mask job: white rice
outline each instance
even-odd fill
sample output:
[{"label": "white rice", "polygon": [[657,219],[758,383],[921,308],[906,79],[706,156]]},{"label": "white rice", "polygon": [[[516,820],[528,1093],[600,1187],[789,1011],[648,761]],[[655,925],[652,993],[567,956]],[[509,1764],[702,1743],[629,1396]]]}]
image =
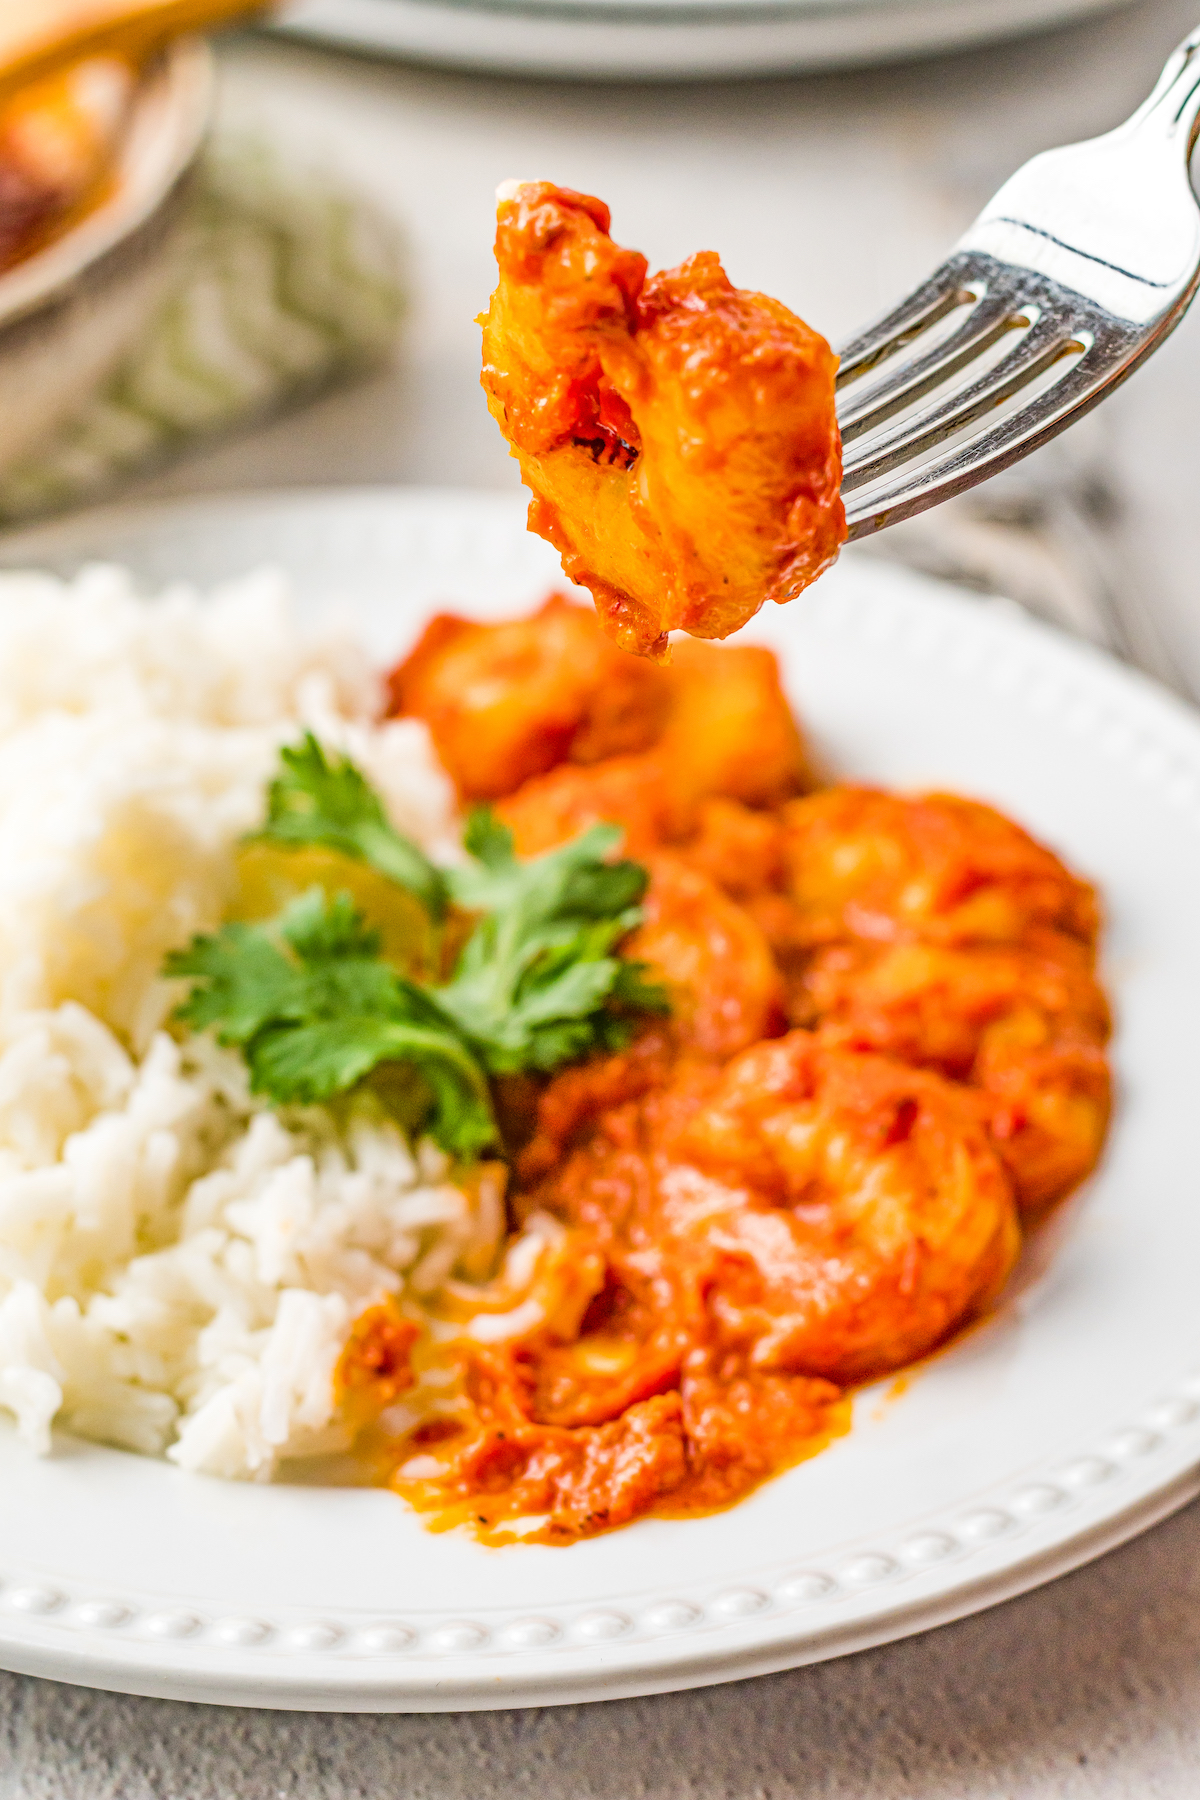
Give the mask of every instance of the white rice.
[{"label": "white rice", "polygon": [[453,794],[416,722],[377,723],[379,679],[348,632],[301,633],[291,620],[281,581],[266,575],[229,585],[204,602],[180,590],[145,603],[120,572],[103,567],[64,584],[42,576],[0,576],[0,1402],[33,1448],[47,1450],[53,1425],[223,1476],[268,1478],[280,1460],[344,1447],[330,1377],[354,1316],[387,1293],[427,1294],[456,1269],[480,1270],[494,1251],[500,1212],[494,1192],[467,1199],[432,1146],[414,1147],[365,1100],[339,1125],[319,1107],[278,1118],[249,1097],[240,1059],[199,1038],[179,1044],[163,1027],[178,993],[158,976],[165,951],[218,924],[234,892],[236,842],[258,819],[278,748],[306,724],[354,756],[383,794],[396,823],[437,857],[454,854]]}]

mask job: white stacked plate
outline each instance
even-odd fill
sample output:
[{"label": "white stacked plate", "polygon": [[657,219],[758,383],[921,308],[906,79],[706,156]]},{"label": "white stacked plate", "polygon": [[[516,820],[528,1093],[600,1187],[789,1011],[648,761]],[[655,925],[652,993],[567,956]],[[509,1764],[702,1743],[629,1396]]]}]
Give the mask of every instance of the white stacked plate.
[{"label": "white stacked plate", "polygon": [[952,49],[1043,29],[1113,6],[1113,0],[291,0],[274,27],[290,34],[424,61],[496,72],[596,79],[698,79],[810,70],[884,61]]}]

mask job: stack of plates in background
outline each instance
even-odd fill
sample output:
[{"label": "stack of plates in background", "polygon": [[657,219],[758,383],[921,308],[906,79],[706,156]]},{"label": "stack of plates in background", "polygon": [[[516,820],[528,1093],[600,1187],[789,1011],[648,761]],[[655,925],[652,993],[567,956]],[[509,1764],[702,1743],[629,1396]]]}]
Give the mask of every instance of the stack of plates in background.
[{"label": "stack of plates in background", "polygon": [[1112,6],[1112,0],[292,0],[274,27],[291,34],[431,62],[504,73],[569,76],[597,79],[704,79],[849,66],[935,52],[1046,28]]},{"label": "stack of plates in background", "polygon": [[203,43],[180,40],[142,77],[132,103],[129,122],[102,196],[50,242],[0,275],[0,473],[27,454],[118,364],[142,334],[168,288],[185,227],[184,199],[207,133],[213,90],[212,57]]}]

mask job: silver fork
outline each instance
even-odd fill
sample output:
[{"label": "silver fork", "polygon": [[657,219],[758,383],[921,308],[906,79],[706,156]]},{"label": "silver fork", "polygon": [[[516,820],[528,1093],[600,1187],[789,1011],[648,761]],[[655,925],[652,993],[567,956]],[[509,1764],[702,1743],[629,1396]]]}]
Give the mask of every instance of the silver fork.
[{"label": "silver fork", "polygon": [[1004,185],[935,273],[892,312],[841,350],[839,410],[845,453],[843,488],[851,539],[864,537],[991,477],[1052,438],[1107,395],[1156,349],[1182,317],[1200,282],[1200,212],[1189,181],[1189,160],[1200,125],[1200,26],[1176,50],[1151,96],[1126,123],[1100,137],[1035,156]]}]

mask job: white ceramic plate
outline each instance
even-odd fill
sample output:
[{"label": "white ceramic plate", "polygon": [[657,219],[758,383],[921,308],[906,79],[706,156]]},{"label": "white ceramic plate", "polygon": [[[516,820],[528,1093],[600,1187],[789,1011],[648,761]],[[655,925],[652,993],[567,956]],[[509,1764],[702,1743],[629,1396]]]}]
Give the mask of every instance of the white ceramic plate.
[{"label": "white ceramic plate", "polygon": [[867,64],[936,53],[1052,28],[1089,13],[1111,9],[1125,0],[291,0],[272,28],[307,38],[430,62],[493,72],[606,80],[712,79]]},{"label": "white ceramic plate", "polygon": [[[903,1394],[863,1393],[849,1437],[721,1516],[679,1523],[651,1521],[572,1548],[488,1550],[457,1536],[432,1537],[384,1491],[225,1485],[112,1450],[66,1441],[40,1462],[0,1428],[0,1664],[36,1674],[141,1693],[280,1707],[417,1710],[495,1707],[643,1694],[770,1671],[880,1643],[993,1604],[1091,1558],[1165,1515],[1200,1489],[1200,1194],[1197,1190],[1195,1013],[1200,987],[1200,723],[1150,683],[1011,611],[851,554],[808,595],[751,628],[781,653],[793,701],[837,770],[901,786],[938,783],[1003,805],[1101,882],[1111,914],[1106,962],[1118,1009],[1119,1110],[1103,1171],[1041,1240],[995,1319],[913,1375]],[[305,609],[347,602],[382,656],[402,649],[432,605],[451,601],[489,615],[539,599],[557,572],[552,553],[522,530],[523,506],[503,496],[410,491],[315,491],[111,511],[4,540],[0,561],[73,565],[94,554],[130,562],[149,583],[186,575],[204,582],[271,560],[292,571]]]}]

